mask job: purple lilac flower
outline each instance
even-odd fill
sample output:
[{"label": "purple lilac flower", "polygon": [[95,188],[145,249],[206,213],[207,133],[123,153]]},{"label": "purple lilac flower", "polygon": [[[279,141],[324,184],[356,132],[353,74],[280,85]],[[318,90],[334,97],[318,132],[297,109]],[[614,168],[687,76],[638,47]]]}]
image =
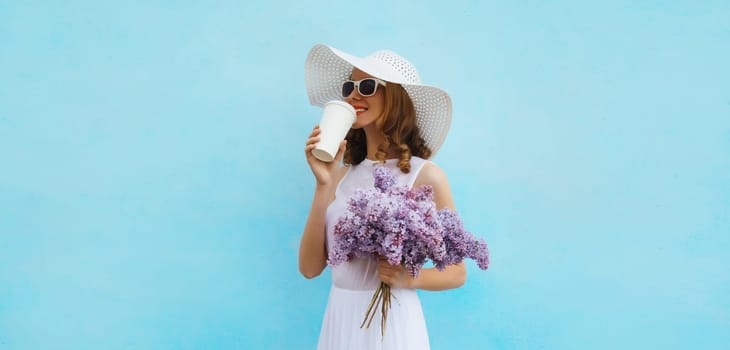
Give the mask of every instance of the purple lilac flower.
[{"label": "purple lilac flower", "polygon": [[386,192],[395,186],[396,186],[396,181],[394,177],[390,172],[388,168],[382,166],[378,166],[373,170],[375,182],[374,183],[375,188],[381,192]]},{"label": "purple lilac flower", "polygon": [[439,219],[443,227],[443,237],[446,248],[446,253],[441,260],[434,261],[436,267],[442,270],[447,266],[459,263],[466,257],[476,260],[479,267],[486,270],[489,264],[489,257],[488,246],[482,239],[478,239],[469,232],[464,229],[462,221],[457,213],[446,208],[438,211]]},{"label": "purple lilac flower", "polygon": [[335,239],[334,246],[329,252],[328,263],[333,266],[349,261],[353,256],[378,256],[386,258],[392,265],[402,263],[412,276],[416,277],[425,263],[430,260],[440,269],[460,262],[466,257],[476,260],[479,267],[485,270],[489,263],[489,255],[486,243],[482,240],[477,240],[472,234],[465,230],[457,213],[447,209],[437,211],[433,198],[433,189],[429,186],[423,186],[413,191],[403,185],[399,185],[389,169],[378,165],[374,170],[374,188],[357,190],[349,199],[346,213],[335,225]]}]

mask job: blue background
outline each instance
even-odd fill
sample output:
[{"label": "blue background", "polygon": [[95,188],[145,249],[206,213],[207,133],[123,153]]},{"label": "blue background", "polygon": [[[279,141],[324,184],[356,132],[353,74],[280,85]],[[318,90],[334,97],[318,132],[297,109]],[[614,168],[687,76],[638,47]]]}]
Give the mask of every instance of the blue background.
[{"label": "blue background", "polygon": [[421,293],[433,349],[727,349],[730,339],[730,5],[724,1],[617,1],[607,4],[579,1],[435,1],[295,2],[183,1],[97,2],[0,1],[0,349],[314,349],[330,283],[328,271],[316,280],[304,280],[297,271],[298,244],[315,184],[304,159],[303,143],[322,111],[308,104],[303,79],[304,58],[313,44],[326,43],[360,56],[387,47],[414,61],[424,81],[446,89],[454,100],[454,120],[450,134],[435,160],[449,176],[456,204],[468,228],[490,243],[493,265],[485,273],[470,262],[468,284],[455,291]]}]

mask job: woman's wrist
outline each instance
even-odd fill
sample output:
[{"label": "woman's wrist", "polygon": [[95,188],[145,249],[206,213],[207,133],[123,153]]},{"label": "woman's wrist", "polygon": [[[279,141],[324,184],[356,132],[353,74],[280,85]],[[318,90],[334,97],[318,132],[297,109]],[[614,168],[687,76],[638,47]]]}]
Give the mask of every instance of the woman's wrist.
[{"label": "woman's wrist", "polygon": [[406,278],[406,282],[405,288],[412,289],[418,289],[418,285],[417,281],[418,277],[411,277],[409,274]]},{"label": "woman's wrist", "polygon": [[336,187],[332,185],[322,185],[318,184],[315,188],[314,197],[314,201],[322,204],[326,206],[331,202],[333,198],[335,193]]},{"label": "woman's wrist", "polygon": [[334,193],[336,188],[334,184],[328,183],[317,183],[315,187],[315,194],[323,194],[325,195]]}]

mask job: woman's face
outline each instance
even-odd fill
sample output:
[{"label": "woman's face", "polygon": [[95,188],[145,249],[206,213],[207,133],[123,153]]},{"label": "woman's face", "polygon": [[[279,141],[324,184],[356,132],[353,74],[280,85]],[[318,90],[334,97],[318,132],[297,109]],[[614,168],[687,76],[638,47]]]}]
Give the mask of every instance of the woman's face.
[{"label": "woman's face", "polygon": [[[354,107],[356,111],[357,117],[355,122],[352,126],[353,129],[359,129],[373,124],[383,112],[385,104],[384,86],[380,85],[379,84],[374,95],[365,97],[359,94],[358,89],[354,89],[352,93],[343,100]],[[357,69],[353,69],[351,80],[356,81],[371,77],[373,77]]]}]

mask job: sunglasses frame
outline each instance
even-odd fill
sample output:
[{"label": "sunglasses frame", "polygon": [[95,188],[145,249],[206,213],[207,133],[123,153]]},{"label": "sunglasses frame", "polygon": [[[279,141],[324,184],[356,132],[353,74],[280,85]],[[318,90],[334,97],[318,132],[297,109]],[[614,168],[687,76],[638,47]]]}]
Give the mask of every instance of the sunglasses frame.
[{"label": "sunglasses frame", "polygon": [[[352,92],[357,91],[360,96],[365,97],[373,96],[377,93],[378,85],[386,86],[386,82],[380,79],[376,78],[369,77],[357,81],[351,80],[346,80],[342,85],[342,97],[345,98],[349,96]],[[373,92],[370,94],[363,94],[360,89],[360,83],[366,80],[372,80],[376,82]],[[353,83],[354,85],[353,89],[348,95],[344,95],[344,88],[346,83]]]}]

